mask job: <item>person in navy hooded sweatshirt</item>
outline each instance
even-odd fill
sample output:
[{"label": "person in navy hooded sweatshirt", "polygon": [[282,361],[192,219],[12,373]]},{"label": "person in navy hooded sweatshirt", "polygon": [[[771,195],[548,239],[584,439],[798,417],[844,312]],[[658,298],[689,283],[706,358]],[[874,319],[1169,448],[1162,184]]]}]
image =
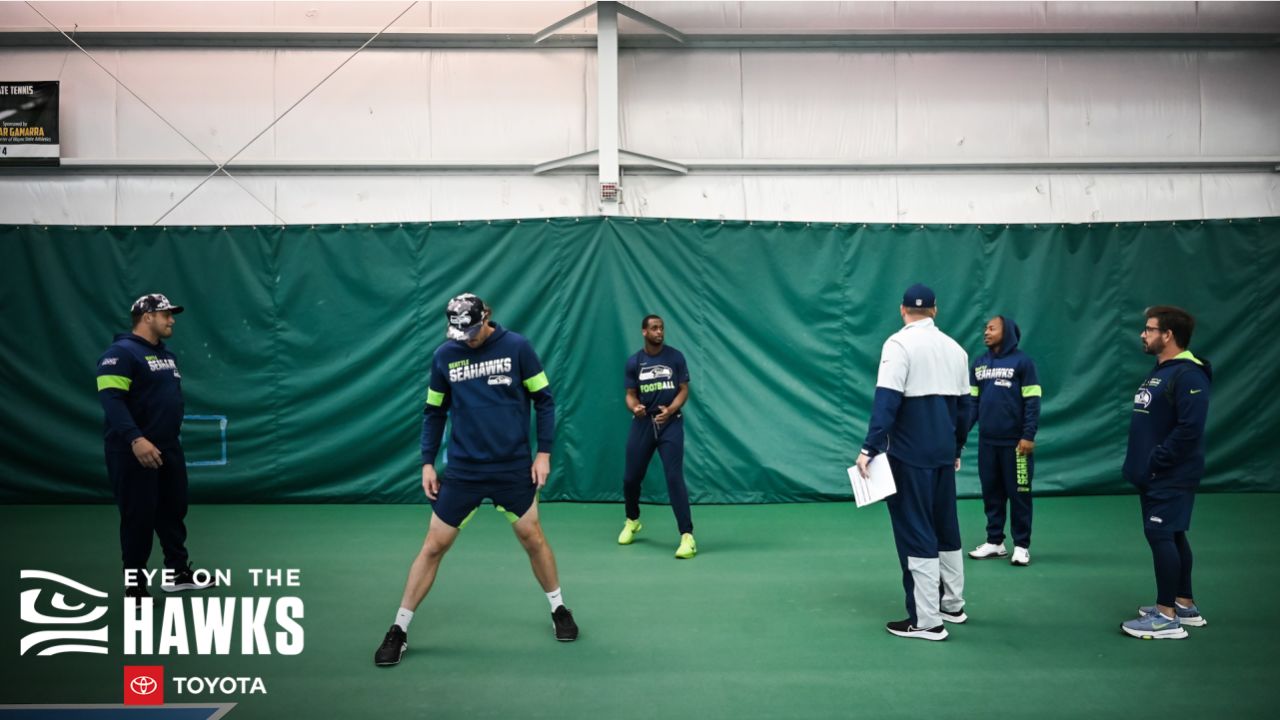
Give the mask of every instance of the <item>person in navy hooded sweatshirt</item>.
[{"label": "person in navy hooded sweatshirt", "polygon": [[1135,393],[1123,476],[1139,490],[1144,530],[1153,555],[1157,589],[1156,605],[1139,607],[1138,618],[1121,623],[1122,632],[1143,639],[1179,639],[1187,637],[1186,627],[1201,627],[1207,624],[1194,601],[1191,577],[1193,555],[1187,538],[1195,494],[1205,469],[1205,428],[1210,399],[1211,364],[1187,350],[1196,322],[1186,310],[1171,306],[1148,307],[1141,336],[1144,352],[1157,357],[1157,364]]},{"label": "person in navy hooded sweatshirt", "polygon": [[104,414],[104,446],[107,471],[120,514],[120,536],[126,596],[139,599],[150,597],[144,572],[153,548],[153,537],[158,537],[163,551],[165,568],[161,588],[167,592],[204,589],[210,586],[203,571],[194,571],[188,559],[185,519],[188,511],[188,476],[180,435],[184,414],[184,403],[176,357],[163,341],[172,336],[176,316],[185,308],[172,304],[164,294],[152,293],[139,297],[131,307],[132,332],[115,335],[114,342],[97,361],[96,386]]},{"label": "person in navy hooded sweatshirt", "polygon": [[984,341],[989,351],[976,360],[970,372],[970,393],[976,400],[974,418],[980,426],[978,464],[987,524],[986,540],[968,555],[974,559],[1005,557],[1004,534],[1007,503],[1011,511],[1011,529],[1015,548],[1010,563],[1016,566],[1029,565],[1032,516],[1033,455],[1039,420],[1042,392],[1034,361],[1018,347],[1021,336],[1020,329],[1010,316],[995,316],[984,328]]},{"label": "person in navy hooded sweatshirt", "polygon": [[[433,352],[421,434],[422,486],[432,505],[432,514],[423,547],[411,565],[396,618],[374,655],[376,666],[398,665],[407,649],[407,630],[416,610],[433,586],[441,561],[479,506],[487,499],[508,519],[550,604],[554,637],[563,643],[577,639],[580,630],[563,600],[555,557],[540,524],[536,493],[547,483],[555,429],[555,407],[547,375],[529,340],[492,321],[492,309],[475,294],[463,293],[448,300],[445,310],[447,340]],[[448,457],[443,477],[439,477],[434,467],[448,424],[450,431]],[[537,454],[531,459],[529,434],[531,404],[536,415]]]}]

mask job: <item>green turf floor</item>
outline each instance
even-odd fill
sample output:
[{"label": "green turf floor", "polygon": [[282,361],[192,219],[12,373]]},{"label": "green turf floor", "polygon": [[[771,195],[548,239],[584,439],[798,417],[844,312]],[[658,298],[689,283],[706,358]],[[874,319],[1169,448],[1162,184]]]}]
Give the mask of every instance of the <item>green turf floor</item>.
[{"label": "green turf floor", "polygon": [[[1210,624],[1183,641],[1138,641],[1119,634],[1118,624],[1154,598],[1151,564],[1134,496],[1038,499],[1032,566],[1016,569],[1002,561],[966,562],[969,621],[942,644],[899,639],[885,633],[883,623],[906,616],[886,510],[841,504],[694,507],[700,553],[692,562],[672,559],[677,538],[668,508],[645,505],[642,538],[629,548],[614,544],[622,516],[618,505],[548,504],[542,518],[559,560],[565,597],[583,630],[579,642],[563,644],[553,641],[547,604],[503,518],[484,511],[464,531],[411,627],[409,652],[398,668],[374,668],[370,657],[394,616],[407,567],[426,527],[426,506],[197,506],[189,517],[190,547],[197,564],[233,569],[235,583],[224,595],[291,594],[247,588],[247,568],[298,567],[303,585],[289,592],[305,600],[305,649],[299,656],[123,657],[114,621],[111,656],[18,657],[17,591],[0,593],[3,703],[119,703],[124,664],[164,664],[168,676],[261,676],[267,695],[180,697],[168,685],[166,701],[228,700],[239,703],[230,718],[846,718],[1145,718],[1276,717],[1280,700],[1280,624],[1269,602],[1280,595],[1280,566],[1274,550],[1280,495],[1207,495],[1199,498],[1191,537],[1195,549],[1197,597]],[[13,506],[0,508],[4,548],[0,576],[14,589],[20,568],[50,569],[104,590],[117,586],[115,512],[111,506]],[[979,501],[960,502],[966,547],[981,542],[983,522]]]}]

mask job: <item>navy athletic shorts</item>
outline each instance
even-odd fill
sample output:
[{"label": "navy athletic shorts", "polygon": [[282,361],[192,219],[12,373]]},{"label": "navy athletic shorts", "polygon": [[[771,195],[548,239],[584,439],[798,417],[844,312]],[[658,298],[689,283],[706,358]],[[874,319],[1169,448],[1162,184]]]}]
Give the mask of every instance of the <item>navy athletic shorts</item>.
[{"label": "navy athletic shorts", "polygon": [[1185,532],[1189,529],[1195,496],[1194,489],[1159,489],[1141,491],[1141,504],[1143,515],[1143,528],[1153,530],[1161,529],[1173,532]]},{"label": "navy athletic shorts", "polygon": [[537,488],[533,482],[529,469],[494,473],[479,473],[459,471],[447,467],[441,479],[441,486],[437,498],[432,504],[434,513],[446,524],[461,529],[485,500],[491,500],[497,511],[504,513],[513,524],[532,507],[536,498]]}]

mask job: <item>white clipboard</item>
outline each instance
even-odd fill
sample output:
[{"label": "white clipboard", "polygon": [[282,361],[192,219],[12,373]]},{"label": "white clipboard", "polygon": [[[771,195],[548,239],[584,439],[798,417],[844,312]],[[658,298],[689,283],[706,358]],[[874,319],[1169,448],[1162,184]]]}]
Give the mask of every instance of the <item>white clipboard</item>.
[{"label": "white clipboard", "polygon": [[861,508],[884,499],[896,493],[896,486],[886,454],[882,453],[875,456],[868,465],[869,477],[864,479],[856,465],[847,469],[855,499],[856,506]]}]

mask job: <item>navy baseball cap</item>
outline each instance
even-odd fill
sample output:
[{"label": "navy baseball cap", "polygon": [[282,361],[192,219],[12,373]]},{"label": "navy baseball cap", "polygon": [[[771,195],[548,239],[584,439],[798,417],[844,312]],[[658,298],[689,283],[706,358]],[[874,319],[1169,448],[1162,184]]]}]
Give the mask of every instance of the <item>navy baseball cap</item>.
[{"label": "navy baseball cap", "polygon": [[903,298],[902,305],[906,307],[915,308],[933,308],[936,304],[936,298],[934,292],[928,287],[922,284],[918,283],[908,288],[905,292]]},{"label": "navy baseball cap", "polygon": [[152,312],[169,311],[176,315],[184,311],[182,306],[172,304],[165,295],[157,293],[140,296],[131,306],[131,314],[141,314]]},{"label": "navy baseball cap", "polygon": [[448,339],[463,342],[470,340],[483,328],[484,316],[489,309],[482,299],[472,293],[464,293],[449,299],[445,312],[448,325],[446,334]]}]

